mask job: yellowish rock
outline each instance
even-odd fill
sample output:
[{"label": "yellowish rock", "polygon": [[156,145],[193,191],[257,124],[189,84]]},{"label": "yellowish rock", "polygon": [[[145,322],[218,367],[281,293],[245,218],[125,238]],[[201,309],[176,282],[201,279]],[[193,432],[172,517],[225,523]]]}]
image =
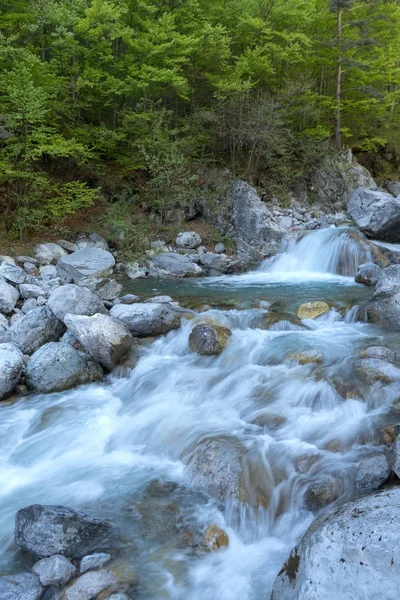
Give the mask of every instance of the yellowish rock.
[{"label": "yellowish rock", "polygon": [[229,545],[229,538],[225,531],[214,524],[211,524],[206,531],[204,539],[204,543],[208,551],[216,551],[220,549]]},{"label": "yellowish rock", "polygon": [[322,363],[324,359],[324,355],[322,352],[310,350],[311,351],[298,352],[292,353],[286,356],[289,360],[293,360],[302,365],[310,364],[315,363],[313,364],[318,364]]},{"label": "yellowish rock", "polygon": [[297,312],[297,316],[301,319],[312,319],[324,314],[330,310],[329,305],[321,300],[313,302],[302,304],[299,308]]}]

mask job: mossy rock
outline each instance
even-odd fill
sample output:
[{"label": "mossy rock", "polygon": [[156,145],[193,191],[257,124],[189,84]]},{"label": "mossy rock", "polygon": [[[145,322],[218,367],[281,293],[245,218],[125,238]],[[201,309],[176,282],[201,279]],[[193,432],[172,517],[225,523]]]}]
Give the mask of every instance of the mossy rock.
[{"label": "mossy rock", "polygon": [[328,304],[322,301],[315,301],[313,302],[305,303],[300,306],[297,311],[297,315],[301,320],[306,319],[313,319],[325,313],[329,312],[330,308]]},{"label": "mossy rock", "polygon": [[189,337],[189,347],[192,352],[196,352],[201,355],[216,355],[221,353],[225,349],[229,342],[232,333],[228,328],[217,325],[201,324],[194,327]]}]

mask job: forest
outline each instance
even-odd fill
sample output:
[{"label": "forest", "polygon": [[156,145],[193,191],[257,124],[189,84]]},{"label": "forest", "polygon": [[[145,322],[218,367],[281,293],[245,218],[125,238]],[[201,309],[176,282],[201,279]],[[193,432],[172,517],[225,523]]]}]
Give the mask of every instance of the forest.
[{"label": "forest", "polygon": [[400,155],[400,3],[396,0],[160,0],[2,0],[0,18],[0,208],[5,234],[21,239],[43,227],[60,226],[69,215],[100,203],[111,219],[125,220],[135,205],[163,221],[167,208],[194,195],[203,170],[220,167],[262,189],[279,195],[299,179],[306,180],[320,159],[331,151],[349,146],[381,182],[395,171]]}]

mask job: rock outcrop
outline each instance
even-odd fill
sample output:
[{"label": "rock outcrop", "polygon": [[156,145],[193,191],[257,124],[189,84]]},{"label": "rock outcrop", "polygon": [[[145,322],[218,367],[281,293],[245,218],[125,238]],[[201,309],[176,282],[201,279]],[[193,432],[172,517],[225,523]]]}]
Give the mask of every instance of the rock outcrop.
[{"label": "rock outcrop", "polygon": [[368,236],[374,238],[391,242],[400,242],[400,199],[396,199],[390,194],[384,192],[367,190],[363,188],[357,188],[351,197],[346,210],[358,228]]}]

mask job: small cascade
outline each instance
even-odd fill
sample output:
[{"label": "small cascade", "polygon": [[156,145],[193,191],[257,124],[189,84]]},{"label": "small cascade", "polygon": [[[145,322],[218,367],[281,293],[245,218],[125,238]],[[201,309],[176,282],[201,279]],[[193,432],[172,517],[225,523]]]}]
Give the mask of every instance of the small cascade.
[{"label": "small cascade", "polygon": [[332,227],[307,233],[299,238],[293,237],[287,237],[282,244],[281,252],[275,257],[266,260],[260,267],[261,271],[274,274],[281,273],[323,273],[354,277],[359,265],[371,260],[371,253],[363,238],[352,228],[338,228]]}]

